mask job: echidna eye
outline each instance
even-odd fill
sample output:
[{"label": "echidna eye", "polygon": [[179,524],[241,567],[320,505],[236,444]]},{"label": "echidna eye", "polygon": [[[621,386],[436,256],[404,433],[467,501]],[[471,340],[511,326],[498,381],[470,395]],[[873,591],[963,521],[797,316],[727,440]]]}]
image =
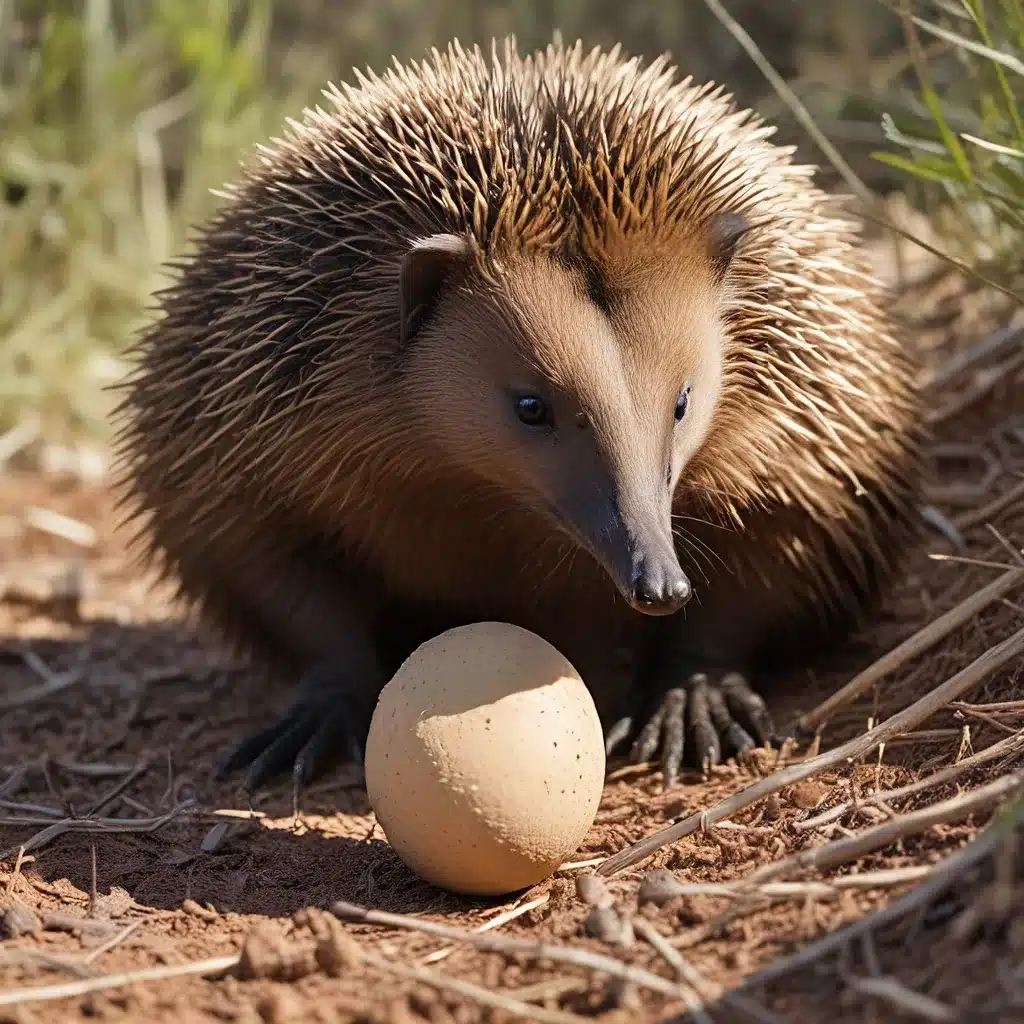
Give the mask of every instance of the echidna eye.
[{"label": "echidna eye", "polygon": [[691,386],[688,382],[682,390],[677,398],[674,415],[675,420],[678,424],[685,416],[688,409]]},{"label": "echidna eye", "polygon": [[543,400],[535,396],[525,396],[518,399],[516,406],[517,417],[526,425],[533,427],[547,425],[550,419],[547,406]]}]

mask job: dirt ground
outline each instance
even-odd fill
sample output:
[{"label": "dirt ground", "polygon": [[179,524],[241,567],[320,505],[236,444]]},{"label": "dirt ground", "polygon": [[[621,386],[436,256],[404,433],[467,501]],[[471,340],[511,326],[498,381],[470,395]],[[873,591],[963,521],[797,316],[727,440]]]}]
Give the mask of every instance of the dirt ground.
[{"label": "dirt ground", "polygon": [[[515,1015],[407,975],[416,966],[530,1002],[538,1019],[668,1020],[686,1010],[686,1000],[574,965],[454,946],[451,953],[442,937],[363,924],[340,925],[370,960],[335,942],[344,965],[334,971],[309,953],[327,919],[303,912],[338,900],[475,930],[510,908],[529,908],[490,931],[606,954],[672,979],[673,965],[642,936],[644,921],[673,944],[711,993],[913,889],[913,880],[840,890],[827,899],[810,890],[738,907],[722,891],[638,906],[638,884],[648,871],[667,867],[685,882],[721,883],[744,878],[761,866],[860,831],[873,822],[854,811],[820,828],[795,826],[854,793],[897,786],[1020,732],[1022,714],[944,707],[920,727],[929,731],[783,791],[658,853],[607,882],[621,911],[637,919],[633,943],[584,934],[588,908],[576,895],[576,877],[594,866],[569,867],[512,901],[459,899],[420,882],[391,852],[351,771],[340,769],[302,795],[296,816],[286,783],[258,794],[251,817],[234,786],[210,779],[215,757],[238,731],[273,715],[289,694],[258,685],[202,639],[127,555],[106,488],[11,472],[0,476],[0,902],[0,1021],[382,1021],[511,1021]],[[1024,499],[1008,500],[1024,479],[1024,416],[1020,359],[1006,370],[1006,351],[933,387],[939,436],[933,506],[961,528],[972,563],[928,558],[954,549],[939,529],[910,561],[907,575],[870,627],[817,672],[804,672],[771,697],[781,721],[814,706],[853,674],[1005,571],[1024,541]],[[760,1017],[708,1000],[714,1020],[1024,1020],[1024,872],[1002,858],[995,868],[980,868],[906,929],[882,930],[847,964],[823,964],[749,993],[776,1017]],[[575,861],[599,859],[733,793],[781,764],[779,753],[763,752],[751,767],[728,764],[662,793],[658,772],[621,771],[613,762],[598,817]],[[856,734],[940,684],[1021,626],[1023,586],[961,627],[836,717],[820,738],[822,750]],[[998,326],[986,304],[944,279],[918,288],[904,307],[934,310],[914,335],[947,368],[958,346],[985,338]],[[935,864],[967,843],[988,820],[988,812],[918,829],[828,872],[826,877]],[[113,972],[182,965],[237,953],[247,941],[249,971],[177,975],[53,1000],[23,1001],[27,987],[68,985]],[[953,797],[1022,764],[1019,751],[900,804],[899,813]],[[963,696],[974,705],[1024,698],[1020,656]],[[68,527],[45,512],[67,516],[90,534],[67,540]],[[997,882],[1003,926],[986,910]],[[898,978],[896,996],[864,982]]]}]

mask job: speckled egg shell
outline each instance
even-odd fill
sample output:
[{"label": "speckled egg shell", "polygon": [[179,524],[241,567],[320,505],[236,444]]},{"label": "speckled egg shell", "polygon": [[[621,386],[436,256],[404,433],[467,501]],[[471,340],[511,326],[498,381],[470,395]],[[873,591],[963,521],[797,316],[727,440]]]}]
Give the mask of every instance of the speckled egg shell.
[{"label": "speckled egg shell", "polygon": [[481,622],[447,631],[422,645],[407,659],[380,694],[367,740],[365,771],[368,794],[379,823],[393,849],[412,870],[431,883],[454,892],[482,895],[512,892],[542,880],[575,852],[593,823],[602,794],[605,770],[603,733],[593,699],[576,670],[557,649],[532,632],[501,622]]}]

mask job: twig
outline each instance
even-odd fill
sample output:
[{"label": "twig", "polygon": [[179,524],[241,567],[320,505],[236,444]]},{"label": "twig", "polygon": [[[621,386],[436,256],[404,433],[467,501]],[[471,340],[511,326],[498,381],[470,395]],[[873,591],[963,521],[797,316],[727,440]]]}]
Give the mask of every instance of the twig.
[{"label": "twig", "polygon": [[539,1002],[588,989],[590,985],[586,979],[577,977],[561,977],[548,979],[512,990],[505,990],[505,994],[512,998],[518,999],[524,1002]]},{"label": "twig", "polygon": [[[689,1012],[700,1024],[715,1024],[706,1009],[704,1000],[701,996],[699,985],[702,980],[697,976],[696,972],[664,938],[650,922],[642,918],[637,918],[632,921],[633,929],[658,952],[674,971],[683,988],[684,993],[683,997]],[[716,992],[709,998],[714,998],[720,993]]]},{"label": "twig", "polygon": [[448,976],[438,971],[424,967],[401,964],[370,953],[364,953],[365,962],[375,968],[398,977],[421,982],[437,989],[455,992],[481,1005],[494,1008],[544,1024],[584,1024],[589,1019],[564,1011],[552,1010],[530,1004],[503,993],[490,990],[464,980]]},{"label": "twig", "polygon": [[[881,802],[890,803],[949,782],[979,765],[1024,749],[1024,729],[1011,737],[1005,738],[974,754],[927,777],[894,789],[875,793],[865,797],[856,805],[857,809],[867,806],[876,806]],[[855,807],[853,801],[846,801],[817,816],[801,821],[793,822],[791,826],[795,831],[800,832],[830,824]],[[956,706],[954,701],[950,706]]]},{"label": "twig", "polygon": [[109,806],[135,781],[149,769],[151,763],[148,758],[144,758],[109,791],[89,808],[85,814],[85,818],[93,818]]},{"label": "twig", "polygon": [[474,933],[436,922],[366,908],[346,902],[335,902],[330,909],[333,914],[343,920],[433,934],[458,942],[464,942],[483,952],[492,952],[513,956],[522,956],[536,960],[552,960],[606,973],[612,976],[666,995],[680,997],[682,993],[677,984],[642,968],[629,965],[606,955],[571,947],[504,936],[496,936]]},{"label": "twig", "polygon": [[6,797],[17,792],[21,787],[28,775],[30,766],[27,764],[22,764],[12,770],[6,779],[0,785],[0,797]]},{"label": "twig", "polygon": [[84,963],[91,964],[102,955],[114,948],[126,939],[145,922],[141,919],[130,923],[122,929],[114,936],[90,952],[84,959]]},{"label": "twig", "polygon": [[0,470],[12,458],[30,445],[41,435],[41,422],[38,416],[31,416],[0,435]]},{"label": "twig", "polygon": [[946,404],[927,412],[924,418],[927,425],[934,427],[962,413],[987,396],[998,384],[1024,367],[1024,350],[999,365],[979,372],[977,383]]},{"label": "twig", "polygon": [[23,707],[46,699],[80,682],[85,676],[84,670],[80,667],[74,667],[63,672],[51,675],[40,685],[0,698],[0,711],[6,711],[19,707]]},{"label": "twig", "polygon": [[957,712],[959,716],[964,716],[981,721],[1002,732],[1012,737],[1017,735],[1017,730],[1010,726],[1002,722],[994,716],[968,706],[959,708]]},{"label": "twig", "polygon": [[51,763],[66,773],[82,776],[86,778],[100,779],[110,777],[120,777],[137,770],[138,764],[109,764],[99,763],[95,764],[81,763],[69,760],[64,760],[58,757],[51,757]]},{"label": "twig", "polygon": [[[147,819],[120,819],[115,825],[112,819],[97,819],[69,818],[56,822],[41,830],[23,844],[25,853],[39,849],[60,836],[68,832],[97,833],[149,833],[159,829],[193,805],[193,800],[188,800],[159,817]],[[17,845],[0,852],[0,861],[5,860],[18,849]]]},{"label": "twig", "polygon": [[826,720],[836,709],[865,693],[873,684],[938,643],[954,630],[968,622],[988,605],[999,599],[1019,585],[1024,584],[1024,569],[1012,568],[943,614],[883,656],[815,708],[801,716],[797,723],[804,729],[813,730]]},{"label": "twig", "polygon": [[957,701],[951,702],[949,706],[954,709],[978,711],[991,714],[1019,714],[1024,713],[1024,699],[980,704]]},{"label": "twig", "polygon": [[962,820],[972,814],[993,807],[1024,784],[1024,771],[998,778],[985,786],[913,812],[906,813],[879,825],[808,850],[802,851],[759,869],[748,878],[751,883],[771,879],[777,879],[798,870],[815,870],[827,872],[900,839],[925,831],[935,825]]},{"label": "twig", "polygon": [[53,536],[62,538],[80,547],[91,548],[95,546],[97,538],[95,530],[87,524],[47,508],[29,507],[23,510],[23,521],[30,527]]},{"label": "twig", "polygon": [[845,972],[842,976],[845,983],[860,994],[882,1000],[903,1011],[907,1011],[936,1024],[945,1024],[957,1019],[952,1009],[944,1004],[910,989],[893,978],[881,977],[863,978]]},{"label": "twig", "polygon": [[715,896],[731,898],[748,895],[769,898],[810,897],[824,899],[836,898],[841,890],[880,888],[919,880],[931,874],[934,868],[928,866],[910,866],[901,868],[885,869],[840,876],[824,881],[789,881],[765,882],[750,889],[748,881],[709,883],[689,883],[680,881],[670,889],[672,896],[693,895]]},{"label": "twig", "polygon": [[597,867],[597,874],[611,876],[639,862],[663,847],[730,816],[763,798],[788,786],[852,760],[860,758],[882,743],[917,726],[936,711],[1024,652],[1024,627],[984,653],[947,681],[870,731],[818,756],[783,769],[757,782],[706,811],[697,812],[617,853]]},{"label": "twig", "polygon": [[959,530],[963,531],[985,522],[1019,501],[1024,502],[1024,480],[983,506],[969,510],[956,518],[953,523]]},{"label": "twig", "polygon": [[60,912],[43,912],[41,916],[41,923],[44,930],[67,932],[73,934],[108,935],[117,927],[110,920],[93,917],[83,917]]},{"label": "twig", "polygon": [[899,918],[913,910],[926,905],[949,886],[961,874],[993,853],[1003,839],[1003,832],[997,822],[992,824],[978,837],[963,848],[948,856],[943,864],[937,867],[931,878],[916,889],[850,925],[829,934],[789,956],[780,959],[743,980],[738,987],[747,989],[766,984],[806,966],[813,964],[857,938]]},{"label": "twig", "polygon": [[978,363],[992,356],[1001,354],[1005,349],[1013,347],[1024,340],[1024,327],[1020,324],[1012,324],[995,331],[982,341],[971,345],[948,360],[929,376],[921,381],[922,387],[929,388],[947,384]]},{"label": "twig", "polygon": [[[547,903],[550,898],[550,892],[546,892],[541,896],[518,906],[507,909],[474,930],[478,933],[481,933],[492,930],[515,919],[520,916]],[[455,950],[455,946],[448,946],[427,955],[421,960],[421,964],[426,965],[438,962],[448,957]]]},{"label": "twig", "polygon": [[105,975],[62,984],[11,990],[0,992],[0,1005],[18,1005],[26,1003],[77,997],[92,992],[135,984],[140,982],[161,980],[192,975],[210,975],[222,973],[236,966],[241,955],[234,954],[185,964],[147,968],[134,971]]}]

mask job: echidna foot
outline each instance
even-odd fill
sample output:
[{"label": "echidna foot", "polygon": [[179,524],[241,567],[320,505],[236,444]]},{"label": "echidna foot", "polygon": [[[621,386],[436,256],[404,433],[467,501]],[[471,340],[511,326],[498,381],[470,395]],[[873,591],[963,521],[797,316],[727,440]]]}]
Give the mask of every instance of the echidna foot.
[{"label": "echidna foot", "polygon": [[[723,756],[740,756],[777,738],[771,717],[763,700],[740,673],[733,672],[714,679],[703,673],[694,673],[681,686],[674,686],[663,692],[659,702],[634,739],[629,754],[629,760],[634,763],[650,762],[661,747],[661,766],[666,787],[676,781],[684,761],[704,771],[721,762]],[[608,755],[630,734],[633,719],[622,719],[609,730],[605,741]]]},{"label": "echidna foot", "polygon": [[216,764],[214,777],[222,779],[243,768],[247,769],[242,788],[250,793],[264,783],[290,770],[295,788],[301,788],[342,760],[344,755],[361,767],[363,758],[362,748],[368,726],[369,712],[364,703],[351,698],[343,675],[333,668],[321,668],[309,674],[300,685],[296,699],[275,723],[243,737],[225,751]]}]

